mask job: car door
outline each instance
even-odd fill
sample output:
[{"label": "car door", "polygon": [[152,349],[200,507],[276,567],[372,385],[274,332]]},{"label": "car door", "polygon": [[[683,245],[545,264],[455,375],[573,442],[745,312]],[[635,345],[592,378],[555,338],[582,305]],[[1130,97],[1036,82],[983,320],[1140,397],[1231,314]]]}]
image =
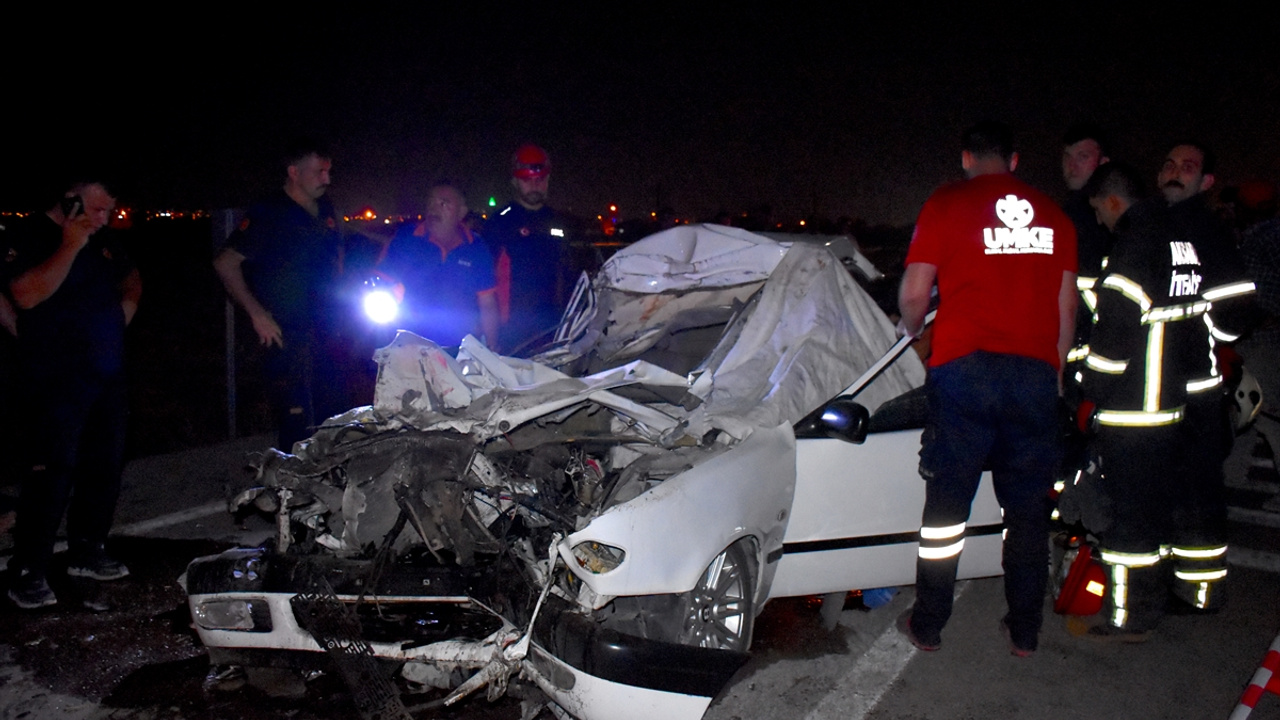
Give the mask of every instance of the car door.
[{"label": "car door", "polygon": [[[869,434],[861,444],[830,438],[804,438],[796,440],[797,478],[793,504],[770,597],[805,595],[910,584],[914,584],[920,522],[924,501],[924,483],[917,471],[921,432],[920,428]],[[959,578],[1001,575],[1002,538],[1001,511],[993,491],[990,473],[985,471],[973,505],[959,567]]]}]

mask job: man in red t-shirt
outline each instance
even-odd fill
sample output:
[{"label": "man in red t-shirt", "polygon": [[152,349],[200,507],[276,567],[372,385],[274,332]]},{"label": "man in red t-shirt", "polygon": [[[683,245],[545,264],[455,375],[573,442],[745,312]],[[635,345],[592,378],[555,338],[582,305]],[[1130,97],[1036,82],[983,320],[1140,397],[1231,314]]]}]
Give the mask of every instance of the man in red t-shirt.
[{"label": "man in red t-shirt", "polygon": [[918,649],[936,650],[951,612],[955,577],[969,513],[984,467],[991,468],[1007,531],[1003,558],[1008,615],[1000,622],[1015,655],[1027,656],[1036,650],[1047,571],[1047,518],[1044,504],[1059,458],[1056,413],[1063,363],[1073,335],[1076,300],[1076,233],[1070,220],[1049,198],[1010,175],[1018,162],[1007,126],[985,121],[967,130],[963,138],[961,159],[968,180],[941,188],[931,196],[921,211],[908,254],[899,300],[904,332],[919,334],[936,283],[939,303],[934,329],[927,387],[931,417],[924,438],[919,469],[927,484],[918,555],[916,605],[900,619],[899,626]]}]

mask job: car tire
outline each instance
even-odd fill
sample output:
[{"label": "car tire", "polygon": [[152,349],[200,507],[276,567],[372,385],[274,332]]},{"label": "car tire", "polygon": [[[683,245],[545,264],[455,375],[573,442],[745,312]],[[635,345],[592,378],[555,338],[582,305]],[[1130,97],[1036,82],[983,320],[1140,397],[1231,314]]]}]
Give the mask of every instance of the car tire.
[{"label": "car tire", "polygon": [[678,641],[682,644],[700,647],[744,651],[750,647],[754,621],[755,561],[749,540],[740,540],[727,548],[710,563],[693,589],[681,596],[683,622]]}]

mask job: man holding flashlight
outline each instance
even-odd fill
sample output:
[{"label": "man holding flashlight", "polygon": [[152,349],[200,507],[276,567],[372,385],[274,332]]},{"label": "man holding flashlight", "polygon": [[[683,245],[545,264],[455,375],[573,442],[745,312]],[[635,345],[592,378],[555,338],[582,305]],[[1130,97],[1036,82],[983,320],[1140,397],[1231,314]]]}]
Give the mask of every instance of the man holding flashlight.
[{"label": "man holding flashlight", "polygon": [[457,346],[467,334],[479,335],[493,348],[497,341],[498,309],[493,259],[489,251],[463,223],[469,211],[462,193],[452,184],[438,183],[429,190],[423,222],[402,227],[388,246],[386,256],[379,265],[379,271],[390,278],[400,305],[395,324],[446,347]]}]

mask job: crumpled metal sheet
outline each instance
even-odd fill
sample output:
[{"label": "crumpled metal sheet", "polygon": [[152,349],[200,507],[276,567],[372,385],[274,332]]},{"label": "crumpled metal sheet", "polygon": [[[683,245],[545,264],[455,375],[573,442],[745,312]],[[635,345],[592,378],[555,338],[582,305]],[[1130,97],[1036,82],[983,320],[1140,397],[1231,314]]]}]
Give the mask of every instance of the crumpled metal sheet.
[{"label": "crumpled metal sheet", "polygon": [[[592,330],[593,348],[569,352],[561,349],[527,361],[496,355],[471,335],[464,339],[456,361],[431,342],[403,331],[392,344],[378,352],[380,367],[374,409],[423,430],[456,430],[482,442],[569,407],[590,402],[609,408],[636,434],[666,446],[719,429],[740,440],[757,428],[796,422],[844,389],[896,341],[893,325],[825,247],[788,243],[733,228],[699,225],[678,227],[641,240],[611,258],[596,278],[590,299],[579,313],[568,312],[564,324]],[[701,366],[685,378],[641,360],[583,377],[572,377],[545,363],[567,367],[589,350],[602,360],[624,362],[642,353],[667,330],[666,325],[693,312],[722,313],[725,319],[735,309],[743,310]],[[924,383],[924,368],[915,356],[906,356],[859,394],[858,400],[872,411],[886,400]],[[681,388],[704,402],[691,413],[675,405],[641,404],[610,391],[631,384]]]}]

